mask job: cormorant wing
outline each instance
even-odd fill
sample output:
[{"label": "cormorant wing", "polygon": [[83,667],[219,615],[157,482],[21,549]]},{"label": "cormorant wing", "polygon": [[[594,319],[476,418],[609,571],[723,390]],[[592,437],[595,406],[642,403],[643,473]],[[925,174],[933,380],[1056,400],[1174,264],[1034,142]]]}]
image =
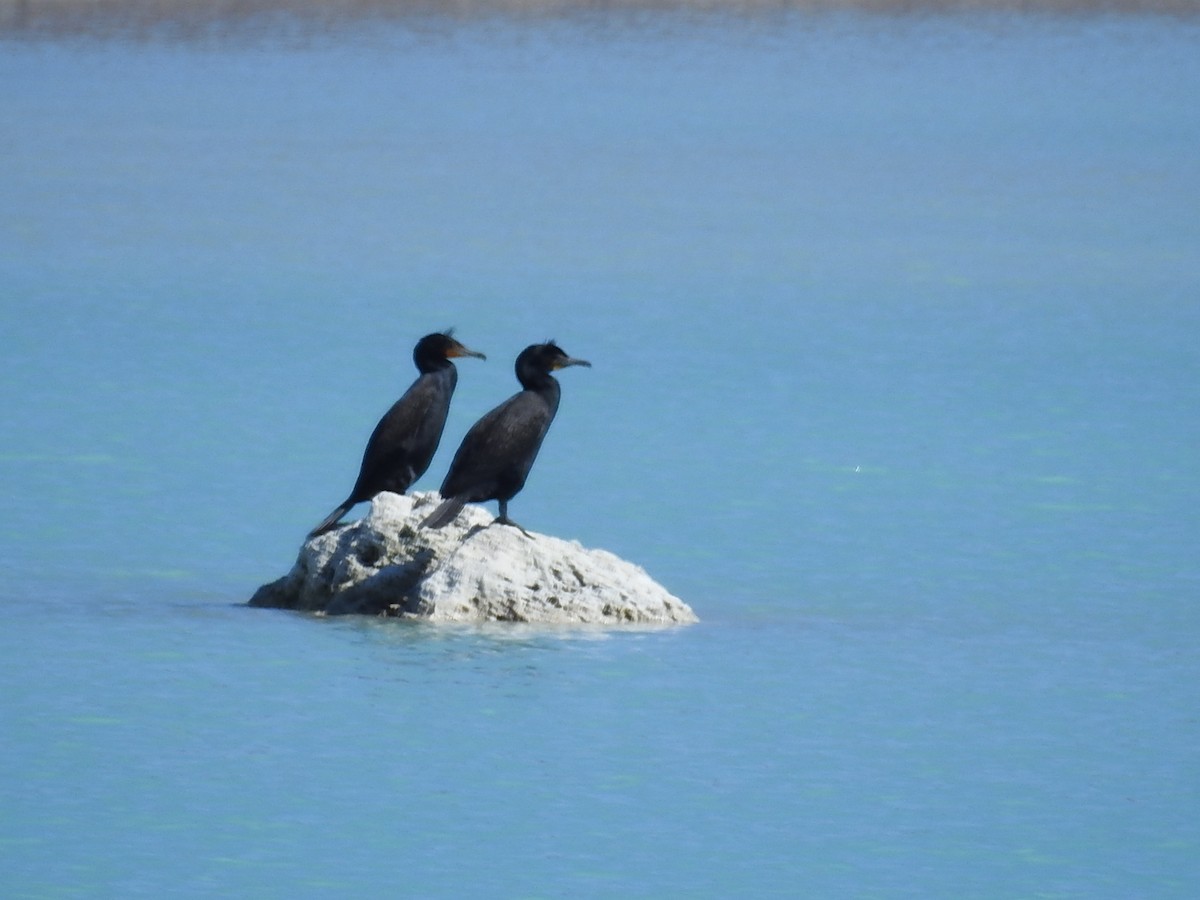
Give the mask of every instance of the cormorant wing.
[{"label": "cormorant wing", "polygon": [[551,410],[543,398],[534,392],[525,391],[517,394],[485,415],[469,430],[456,454],[441,491],[444,497],[461,496],[469,500],[482,500],[520,489],[532,465],[553,417]]},{"label": "cormorant wing", "polygon": [[440,440],[454,385],[437,376],[420,376],[379,421],[365,448],[356,490],[375,492],[382,490],[405,491],[427,468]]}]

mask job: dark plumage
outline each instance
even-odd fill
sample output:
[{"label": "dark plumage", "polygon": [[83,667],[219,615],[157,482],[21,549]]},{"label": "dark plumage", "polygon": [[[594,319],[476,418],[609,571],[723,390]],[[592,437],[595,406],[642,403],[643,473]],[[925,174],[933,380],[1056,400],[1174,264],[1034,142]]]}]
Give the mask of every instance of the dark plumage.
[{"label": "dark plumage", "polygon": [[308,534],[310,538],[329,530],[357,503],[369,500],[382,491],[403,494],[427,470],[440,442],[457,379],[457,371],[450,359],[460,357],[486,358],[484,354],[469,350],[447,332],[427,335],[416,344],[413,353],[414,363],[421,374],[380,420],[367,442],[357,480],[349,496]]},{"label": "dark plumage", "polygon": [[552,341],[527,347],[516,359],[515,370],[523,389],[481,418],[468,432],[456,453],[440,490],[444,500],[422,525],[438,529],[453,520],[465,503],[495,499],[499,501],[499,515],[495,522],[521,527],[507,517],[507,502],[522,489],[559,404],[560,385],[550,372],[569,366],[591,366],[588,361],[571,358]]}]

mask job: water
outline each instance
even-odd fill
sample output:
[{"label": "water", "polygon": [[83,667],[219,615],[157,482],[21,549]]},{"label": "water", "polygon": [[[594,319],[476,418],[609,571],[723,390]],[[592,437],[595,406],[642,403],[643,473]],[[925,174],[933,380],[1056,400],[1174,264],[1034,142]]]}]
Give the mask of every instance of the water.
[{"label": "water", "polygon": [[[4,351],[0,573],[0,883],[6,896],[553,896],[1194,897],[1200,884],[1197,562],[1200,425],[1199,40],[1194,18],[1131,17],[595,14],[396,19],[315,32],[305,27],[91,40],[74,35],[0,35],[0,338]],[[490,361],[464,363],[445,443],[421,487],[435,487],[468,424],[514,388],[510,360],[523,345],[552,336],[595,368],[563,373],[563,408],[513,516],[529,526],[635,559],[696,609],[704,622],[683,630],[613,634],[417,627],[246,610],[241,601],[290,565],[301,537],[347,490],[373,421],[411,380],[415,337],[451,324]]]}]

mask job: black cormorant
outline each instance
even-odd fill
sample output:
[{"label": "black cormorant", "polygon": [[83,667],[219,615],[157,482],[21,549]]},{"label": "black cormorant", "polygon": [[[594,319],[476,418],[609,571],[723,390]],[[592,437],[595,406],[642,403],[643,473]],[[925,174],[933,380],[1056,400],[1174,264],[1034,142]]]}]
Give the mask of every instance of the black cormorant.
[{"label": "black cormorant", "polygon": [[428,468],[440,441],[457,379],[457,369],[450,360],[457,357],[487,358],[483,354],[468,349],[447,332],[427,335],[416,344],[413,353],[414,363],[421,374],[380,420],[367,442],[357,480],[349,496],[308,534],[310,538],[329,530],[357,503],[369,500],[382,490],[403,494]]},{"label": "black cormorant", "polygon": [[453,520],[466,502],[477,502],[495,499],[499,501],[498,523],[521,527],[507,517],[507,502],[522,489],[559,404],[560,385],[550,372],[569,366],[591,366],[587,361],[569,357],[554,341],[528,346],[517,358],[515,368],[517,377],[524,389],[485,415],[469,430],[455,455],[440,491],[444,500],[421,524],[438,529]]}]

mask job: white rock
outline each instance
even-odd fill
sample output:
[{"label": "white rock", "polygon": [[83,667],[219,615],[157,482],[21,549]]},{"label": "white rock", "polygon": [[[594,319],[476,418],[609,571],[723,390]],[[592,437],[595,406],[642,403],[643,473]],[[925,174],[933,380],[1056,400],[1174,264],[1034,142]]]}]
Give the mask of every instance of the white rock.
[{"label": "white rock", "polygon": [[698,621],[690,607],[651,579],[643,569],[602,550],[587,550],[578,543],[492,524],[493,515],[480,506],[467,505],[452,524],[436,531],[418,526],[441,500],[436,493],[394,494],[377,494],[367,517],[306,541],[291,573],[258,589],[249,605],[338,614],[390,615],[442,622],[510,621],[555,624],[680,624]]}]

